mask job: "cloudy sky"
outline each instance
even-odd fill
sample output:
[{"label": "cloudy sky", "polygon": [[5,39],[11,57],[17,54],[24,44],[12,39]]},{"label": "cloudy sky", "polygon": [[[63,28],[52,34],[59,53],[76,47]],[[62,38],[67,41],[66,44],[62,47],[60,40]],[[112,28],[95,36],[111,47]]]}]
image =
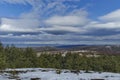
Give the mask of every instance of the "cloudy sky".
[{"label": "cloudy sky", "polygon": [[32,46],[53,45],[67,45],[86,44],[120,44],[120,4],[119,6],[120,0],[0,0],[0,41],[5,44],[14,44],[17,46]]}]

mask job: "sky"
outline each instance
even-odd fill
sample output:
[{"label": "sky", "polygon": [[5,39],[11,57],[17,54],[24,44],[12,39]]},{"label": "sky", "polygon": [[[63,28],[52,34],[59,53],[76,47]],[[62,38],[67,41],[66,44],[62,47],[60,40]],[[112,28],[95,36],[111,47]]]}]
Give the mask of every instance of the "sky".
[{"label": "sky", "polygon": [[79,45],[83,44],[92,45],[96,45],[115,44],[119,45],[120,43],[120,4],[119,6],[120,0],[0,0],[0,40],[3,44],[7,45],[8,44],[13,44],[17,46],[23,47],[28,46],[35,46],[56,45]]}]

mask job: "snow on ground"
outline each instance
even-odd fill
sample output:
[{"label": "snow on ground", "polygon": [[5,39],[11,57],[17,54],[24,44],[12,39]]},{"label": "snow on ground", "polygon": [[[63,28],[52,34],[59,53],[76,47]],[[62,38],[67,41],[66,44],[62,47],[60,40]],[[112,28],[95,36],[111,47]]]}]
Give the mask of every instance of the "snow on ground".
[{"label": "snow on ground", "polygon": [[18,80],[16,79],[25,80],[31,80],[33,78],[39,78],[35,80],[40,80],[38,79],[43,80],[87,80],[96,79],[111,80],[120,80],[120,75],[119,73],[115,73],[103,72],[102,73],[96,72],[91,71],[90,73],[86,73],[83,71],[78,72],[80,73],[75,73],[71,72],[68,70],[62,70],[60,74],[58,74],[56,73],[56,69],[52,69],[36,68],[25,68],[21,69],[8,69],[4,70],[1,74],[0,72],[0,80]]}]

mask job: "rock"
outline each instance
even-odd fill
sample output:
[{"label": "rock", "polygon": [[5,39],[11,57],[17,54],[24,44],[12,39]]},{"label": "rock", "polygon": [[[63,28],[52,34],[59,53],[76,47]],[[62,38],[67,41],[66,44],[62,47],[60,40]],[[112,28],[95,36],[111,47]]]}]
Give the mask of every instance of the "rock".
[{"label": "rock", "polygon": [[106,80],[104,79],[90,79],[93,80]]},{"label": "rock", "polygon": [[41,80],[41,78],[32,78],[29,80]]}]

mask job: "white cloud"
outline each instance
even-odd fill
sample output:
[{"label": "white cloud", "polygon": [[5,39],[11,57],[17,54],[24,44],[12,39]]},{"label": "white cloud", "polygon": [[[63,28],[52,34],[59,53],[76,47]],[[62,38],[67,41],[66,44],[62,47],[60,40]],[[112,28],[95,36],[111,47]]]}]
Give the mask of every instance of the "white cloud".
[{"label": "white cloud", "polygon": [[49,3],[50,2],[55,2],[53,1],[60,2],[66,2],[64,1],[73,2],[79,2],[81,0],[73,0],[75,1],[71,0],[1,0],[0,2],[5,2],[13,4],[27,4],[25,3],[33,4],[35,2],[40,2],[44,1]]},{"label": "white cloud", "polygon": [[21,4],[25,5],[28,4],[33,5],[35,3],[33,2],[40,1],[42,0],[0,0],[0,2],[4,3],[4,2],[12,4]]},{"label": "white cloud", "polygon": [[88,29],[94,29],[92,30],[97,29],[109,29],[107,30],[112,29],[113,30],[120,29],[120,23],[118,22],[104,22],[106,23],[102,22],[104,23],[100,22],[93,21],[88,24],[84,26],[86,27],[83,28]]},{"label": "white cloud", "polygon": [[79,26],[83,25],[88,22],[88,19],[81,16],[82,17],[76,16],[54,16],[44,22],[48,23],[46,24],[53,25],[60,25],[63,26],[61,25],[72,26]]},{"label": "white cloud", "polygon": [[[15,32],[13,31],[17,32],[15,31],[23,32],[28,31],[28,32],[32,31],[30,32],[36,31],[36,29],[43,30],[39,27],[44,25],[43,21],[44,23],[44,17],[46,17],[47,16],[51,18],[49,18],[45,21],[47,24],[51,24],[51,26],[61,26],[59,27],[50,27],[45,30],[63,30],[64,27],[66,32],[68,28],[68,31],[77,31],[78,33],[77,27],[76,29],[72,26],[68,26],[70,25],[74,25],[74,26],[78,25],[82,25],[86,23],[87,19],[86,16],[79,16],[75,14],[75,10],[73,14],[72,15],[73,10],[71,10],[71,15],[66,14],[66,16],[63,16],[68,9],[72,8],[72,6],[70,5],[65,5],[63,2],[67,1],[65,0],[61,0],[51,1],[46,0],[46,4],[44,1],[45,0],[3,0],[1,1],[0,2],[6,2],[12,4],[22,4],[27,5],[25,4],[30,4],[32,7],[31,11],[27,13],[23,13],[16,19],[2,18],[1,21],[0,30],[3,31],[10,31]],[[55,14],[60,15],[62,16],[54,16],[52,15],[57,15]],[[63,25],[65,26],[61,27],[63,23]],[[71,0],[67,0],[68,1],[73,1]],[[74,0],[77,1],[81,1],[79,0]],[[56,23],[54,22],[55,20],[56,22]],[[61,20],[63,19],[64,21]],[[53,25],[56,24],[58,25]],[[81,13],[83,13],[82,11]],[[68,27],[65,27],[66,26]]]},{"label": "white cloud", "polygon": [[103,21],[108,21],[106,22],[110,21],[113,22],[113,21],[117,22],[115,21],[120,21],[120,9],[119,9],[117,10],[116,10],[103,16],[99,17],[99,19]]},{"label": "white cloud", "polygon": [[2,18],[1,20],[0,31],[14,31],[12,32],[16,31],[14,32],[18,31],[21,32],[19,31],[23,32],[27,31],[25,32],[30,31],[31,31],[31,32],[38,27],[40,23],[39,24],[39,20],[35,19],[22,19],[24,18],[18,19],[14,19]]},{"label": "white cloud", "polygon": [[87,31],[83,28],[84,26],[85,25],[90,21],[87,17],[87,12],[83,10],[78,10],[80,9],[76,10],[75,10],[68,14],[69,15],[61,16],[53,16],[45,20],[46,25],[51,26],[44,29],[47,29],[44,31],[54,31],[52,32],[57,31],[59,32],[60,30],[61,32],[64,31],[69,32],[80,33],[84,33]]},{"label": "white cloud", "polygon": [[90,28],[91,30],[98,29],[105,29],[110,30],[108,29],[112,30],[116,30],[114,31],[119,30],[120,30],[120,9],[117,10],[112,12],[111,12],[105,15],[101,16],[97,19],[100,19],[97,21],[92,21],[88,23],[90,24],[85,25],[85,27],[84,28],[89,30]]},{"label": "white cloud", "polygon": [[85,10],[79,9],[75,9],[77,10],[74,10],[68,14],[63,16],[53,16],[49,18],[46,20],[45,21],[46,24],[50,25],[54,25],[67,26],[79,26],[87,24],[90,20],[89,20],[87,16],[88,16],[88,14]]},{"label": "white cloud", "polygon": [[15,4],[17,3],[22,4],[26,4],[26,0],[1,0],[3,3],[3,1],[8,3]]},{"label": "white cloud", "polygon": [[53,26],[51,27],[43,28],[39,29],[42,31],[49,32],[53,33],[51,32],[59,32],[57,33],[62,32],[61,34],[72,33],[83,33],[87,31],[83,29],[78,27],[68,26]]}]

